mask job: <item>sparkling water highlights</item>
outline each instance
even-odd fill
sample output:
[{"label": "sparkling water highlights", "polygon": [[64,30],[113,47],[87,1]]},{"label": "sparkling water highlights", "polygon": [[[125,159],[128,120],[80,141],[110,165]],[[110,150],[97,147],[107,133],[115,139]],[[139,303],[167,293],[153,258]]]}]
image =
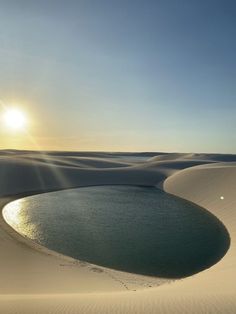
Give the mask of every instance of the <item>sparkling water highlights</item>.
[{"label": "sparkling water highlights", "polygon": [[32,196],[12,202],[5,207],[3,213],[5,219],[14,229],[23,235],[51,249],[72,257],[99,265],[119,270],[148,275],[170,278],[179,278],[191,275],[209,267],[218,261],[227,251],[230,241],[227,231],[222,223],[214,216],[204,209],[191,203],[165,193],[157,189],[148,187],[120,186],[96,186],[50,193]]}]

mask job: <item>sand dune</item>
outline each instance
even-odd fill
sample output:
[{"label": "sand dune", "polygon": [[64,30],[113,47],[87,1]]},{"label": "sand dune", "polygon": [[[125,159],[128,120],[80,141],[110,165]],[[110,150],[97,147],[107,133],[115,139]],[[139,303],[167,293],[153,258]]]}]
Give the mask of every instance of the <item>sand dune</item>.
[{"label": "sand dune", "polygon": [[141,154],[116,153],[67,153],[47,152],[42,155],[36,152],[0,151],[0,185],[1,207],[17,197],[33,193],[79,186],[109,184],[130,184],[162,187],[165,191],[189,200],[206,208],[223,222],[230,234],[231,246],[223,259],[209,269],[179,281],[171,281],[119,272],[80,262],[50,251],[31,242],[18,235],[1,218],[0,231],[0,265],[1,269],[0,298],[0,313],[147,313],[236,313],[236,286],[235,282],[236,268],[236,198],[235,194],[236,180],[236,155],[200,154],[181,154],[145,153]]}]

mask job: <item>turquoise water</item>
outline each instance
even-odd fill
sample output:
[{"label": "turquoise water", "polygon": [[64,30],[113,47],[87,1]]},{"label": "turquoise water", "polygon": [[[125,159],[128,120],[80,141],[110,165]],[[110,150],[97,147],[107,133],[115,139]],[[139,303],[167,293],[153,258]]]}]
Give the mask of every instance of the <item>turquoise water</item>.
[{"label": "turquoise water", "polygon": [[229,237],[227,231],[221,222],[214,216],[204,209],[191,203],[165,193],[155,188],[147,187],[121,186],[96,186],[49,193],[27,197],[9,204],[4,208],[4,217],[9,224],[20,233],[41,244],[51,249],[72,257],[85,261],[119,270],[148,275],[170,278],[179,278],[191,275],[211,266],[219,260],[226,252],[229,246]]}]

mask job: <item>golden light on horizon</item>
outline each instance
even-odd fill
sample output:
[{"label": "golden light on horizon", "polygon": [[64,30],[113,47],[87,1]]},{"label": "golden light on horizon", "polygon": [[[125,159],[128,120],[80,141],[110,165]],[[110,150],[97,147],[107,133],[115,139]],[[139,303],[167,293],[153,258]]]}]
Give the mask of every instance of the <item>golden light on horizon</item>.
[{"label": "golden light on horizon", "polygon": [[11,108],[6,110],[3,117],[5,124],[9,129],[16,130],[22,130],[26,125],[27,120],[25,115],[24,112],[19,109],[15,108]]}]

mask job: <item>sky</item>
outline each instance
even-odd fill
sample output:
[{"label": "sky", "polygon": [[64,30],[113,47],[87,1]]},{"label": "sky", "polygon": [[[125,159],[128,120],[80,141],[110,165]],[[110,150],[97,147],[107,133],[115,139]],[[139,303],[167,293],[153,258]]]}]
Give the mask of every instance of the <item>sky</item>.
[{"label": "sky", "polygon": [[7,108],[16,107],[24,112],[27,120],[24,130],[11,130],[1,120],[0,131],[0,148],[56,150],[129,151],[201,152],[236,153],[236,4],[235,0],[104,0],[39,0],[0,0],[0,116]]}]

